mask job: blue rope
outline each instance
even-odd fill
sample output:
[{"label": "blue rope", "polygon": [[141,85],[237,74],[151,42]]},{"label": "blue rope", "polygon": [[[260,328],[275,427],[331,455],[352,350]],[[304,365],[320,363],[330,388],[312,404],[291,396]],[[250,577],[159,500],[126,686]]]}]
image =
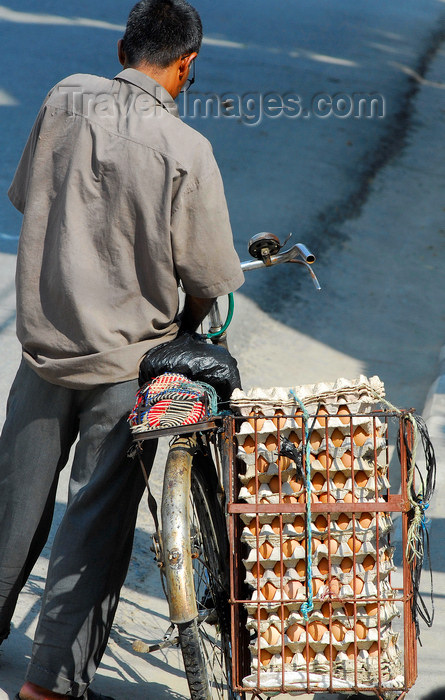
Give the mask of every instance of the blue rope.
[{"label": "blue rope", "polygon": [[312,539],[311,522],[312,518],[311,503],[311,477],[310,454],[310,435],[309,422],[310,416],[302,402],[297,396],[294,390],[290,390],[290,393],[303,412],[305,433],[305,466],[306,488],[307,501],[306,508],[307,554],[307,581],[308,597],[307,601],[302,604],[300,609],[304,620],[307,622],[309,618],[309,613],[314,609],[313,596],[312,555]]}]

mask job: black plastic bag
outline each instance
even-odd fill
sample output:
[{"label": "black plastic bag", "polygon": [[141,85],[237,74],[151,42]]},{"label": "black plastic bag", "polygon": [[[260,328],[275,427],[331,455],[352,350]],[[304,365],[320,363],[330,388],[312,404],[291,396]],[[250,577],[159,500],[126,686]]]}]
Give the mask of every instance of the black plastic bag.
[{"label": "black plastic bag", "polygon": [[236,361],[225,347],[208,343],[203,337],[198,334],[183,333],[173,340],[162,344],[148,351],[140,363],[139,376],[139,385],[141,386],[153,378],[167,372],[174,372],[182,374],[194,381],[206,382],[214,388],[221,402],[228,402],[232,393],[235,388],[241,388],[241,381]]}]

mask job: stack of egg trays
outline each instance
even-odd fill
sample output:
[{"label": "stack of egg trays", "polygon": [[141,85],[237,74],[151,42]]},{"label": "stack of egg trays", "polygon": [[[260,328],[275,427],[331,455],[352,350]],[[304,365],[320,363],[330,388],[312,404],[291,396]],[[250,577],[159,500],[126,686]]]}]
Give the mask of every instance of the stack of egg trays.
[{"label": "stack of egg trays", "polygon": [[[284,665],[286,670],[305,670],[318,673],[333,672],[335,677],[368,684],[397,677],[401,668],[400,653],[391,622],[400,612],[391,600],[394,596],[388,575],[394,567],[387,536],[392,527],[390,514],[365,511],[357,514],[331,513],[328,517],[314,512],[310,523],[312,538],[312,576],[314,608],[306,622],[301,615],[301,603],[307,599],[306,545],[307,539],[305,513],[259,514],[242,514],[244,525],[241,539],[248,545],[249,553],[245,560],[246,582],[252,589],[251,604],[246,604],[248,615],[247,625],[254,633],[255,640],[251,645],[252,671],[278,671]],[[360,502],[384,500],[382,494],[389,489],[385,431],[387,425],[378,418],[364,414],[351,414],[345,405],[323,407],[311,423],[311,462],[312,500],[326,502]],[[241,423],[238,433],[238,457],[245,465],[244,473],[239,475],[241,483],[239,498],[248,503],[306,503],[306,492],[303,480],[298,476],[295,462],[279,454],[278,444],[281,436],[289,439],[297,449],[304,445],[302,416],[298,410],[293,417],[284,415],[284,410],[278,407],[270,418],[252,412],[251,417]]]}]

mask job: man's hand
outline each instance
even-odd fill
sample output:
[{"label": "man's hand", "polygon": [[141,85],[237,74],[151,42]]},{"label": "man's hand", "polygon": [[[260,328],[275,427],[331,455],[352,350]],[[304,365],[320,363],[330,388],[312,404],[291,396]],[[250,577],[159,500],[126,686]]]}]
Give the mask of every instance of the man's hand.
[{"label": "man's hand", "polygon": [[185,299],[184,308],[182,313],[181,322],[179,330],[179,334],[186,332],[194,332],[210,311],[216,298],[199,298],[187,294]]}]

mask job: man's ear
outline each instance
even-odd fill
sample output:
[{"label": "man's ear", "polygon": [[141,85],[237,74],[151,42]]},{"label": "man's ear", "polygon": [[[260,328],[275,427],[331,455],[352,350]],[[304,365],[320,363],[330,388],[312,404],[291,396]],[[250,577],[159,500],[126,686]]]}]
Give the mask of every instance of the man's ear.
[{"label": "man's ear", "polygon": [[185,74],[188,70],[192,62],[197,56],[197,52],[194,52],[182,58],[181,59],[179,65],[179,75],[181,81]]},{"label": "man's ear", "polygon": [[118,59],[122,66],[124,66],[126,62],[126,55],[123,46],[123,39],[119,39],[118,42],[117,46],[118,52]]}]

